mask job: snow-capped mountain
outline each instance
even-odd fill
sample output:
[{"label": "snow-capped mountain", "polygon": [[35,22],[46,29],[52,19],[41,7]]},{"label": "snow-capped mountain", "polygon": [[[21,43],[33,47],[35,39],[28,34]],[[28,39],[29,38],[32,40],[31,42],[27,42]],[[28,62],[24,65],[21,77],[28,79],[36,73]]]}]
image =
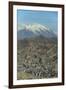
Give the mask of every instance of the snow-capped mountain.
[{"label": "snow-capped mountain", "polygon": [[47,27],[43,25],[39,24],[30,24],[26,25],[22,24],[23,25],[18,25],[18,29],[17,36],[18,39],[22,39],[27,38],[39,36],[41,35],[45,37],[50,37],[48,38],[52,37],[55,37],[56,36],[53,31],[52,31]]}]

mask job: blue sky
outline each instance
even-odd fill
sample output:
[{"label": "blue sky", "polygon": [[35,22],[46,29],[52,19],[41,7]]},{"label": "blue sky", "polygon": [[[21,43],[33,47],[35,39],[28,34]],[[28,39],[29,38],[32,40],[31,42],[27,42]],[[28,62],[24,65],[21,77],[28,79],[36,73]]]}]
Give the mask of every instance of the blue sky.
[{"label": "blue sky", "polygon": [[28,10],[17,10],[17,18],[18,24],[30,24],[37,23],[47,26],[52,30],[55,30],[53,31],[57,33],[58,27],[58,13],[55,11],[42,11]]}]

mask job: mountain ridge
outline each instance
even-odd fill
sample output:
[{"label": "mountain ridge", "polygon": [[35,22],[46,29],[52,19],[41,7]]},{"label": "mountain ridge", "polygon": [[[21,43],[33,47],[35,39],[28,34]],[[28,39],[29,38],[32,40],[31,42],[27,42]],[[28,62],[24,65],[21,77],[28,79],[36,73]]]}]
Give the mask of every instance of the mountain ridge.
[{"label": "mountain ridge", "polygon": [[41,35],[45,37],[50,37],[48,38],[52,37],[56,37],[55,33],[47,27],[43,25],[39,24],[33,24],[23,25],[22,23],[22,27],[19,28],[18,26],[17,37],[19,39],[29,38]]}]

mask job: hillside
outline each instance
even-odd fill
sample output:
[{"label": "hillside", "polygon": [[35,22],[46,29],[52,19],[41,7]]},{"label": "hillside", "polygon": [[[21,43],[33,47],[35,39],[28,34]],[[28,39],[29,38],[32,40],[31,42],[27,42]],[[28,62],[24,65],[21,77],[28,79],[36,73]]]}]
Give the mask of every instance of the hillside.
[{"label": "hillside", "polygon": [[17,74],[18,72],[17,77],[18,80],[23,79],[35,79],[50,78],[54,78],[58,76],[58,71],[56,70],[58,70],[57,66],[58,68],[57,55],[57,51],[58,53],[57,48],[57,38],[55,37],[50,37],[52,38],[45,37],[41,35],[38,36],[29,38],[20,39],[20,41],[18,38],[17,45]]}]

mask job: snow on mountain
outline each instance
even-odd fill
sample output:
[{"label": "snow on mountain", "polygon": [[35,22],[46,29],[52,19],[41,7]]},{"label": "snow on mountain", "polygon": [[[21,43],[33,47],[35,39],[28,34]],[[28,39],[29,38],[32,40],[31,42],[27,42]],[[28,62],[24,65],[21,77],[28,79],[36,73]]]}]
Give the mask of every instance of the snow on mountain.
[{"label": "snow on mountain", "polygon": [[29,24],[25,25],[25,24],[18,25],[18,27],[17,38],[20,39],[26,38],[33,37],[41,35],[45,37],[54,37],[55,36],[54,32],[53,32],[47,27],[43,25],[35,23],[36,24]]},{"label": "snow on mountain", "polygon": [[27,25],[24,24],[18,25],[18,30],[23,30],[24,29],[29,30],[35,33],[36,33],[36,31],[42,32],[41,31],[41,30],[45,31],[43,30],[49,30],[49,28],[40,24],[35,23],[33,24],[25,24]]}]

